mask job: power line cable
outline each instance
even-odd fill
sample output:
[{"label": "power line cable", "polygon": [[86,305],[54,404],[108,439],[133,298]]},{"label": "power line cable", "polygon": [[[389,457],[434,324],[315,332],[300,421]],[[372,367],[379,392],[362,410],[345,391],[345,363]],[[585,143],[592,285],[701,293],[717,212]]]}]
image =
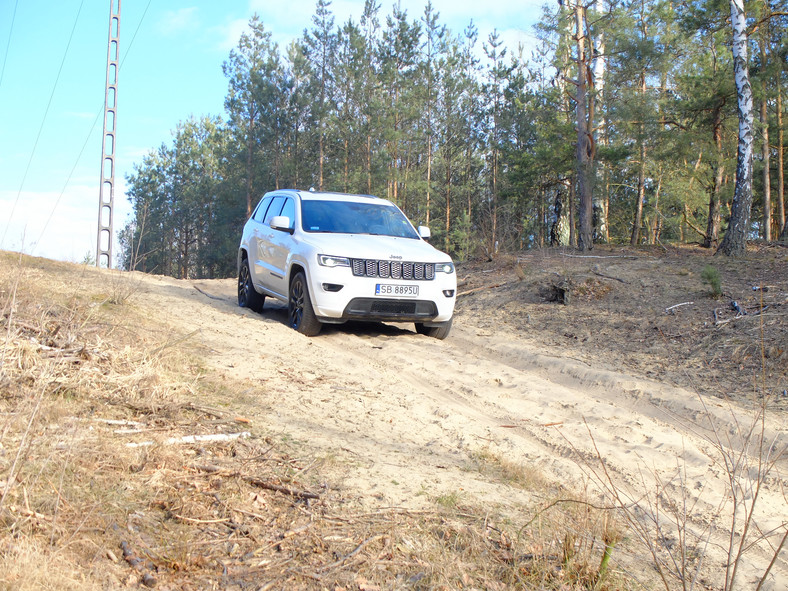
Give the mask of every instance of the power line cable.
[{"label": "power line cable", "polygon": [[[53,207],[51,208],[50,213],[42,229],[41,234],[38,239],[34,244],[32,250],[33,252],[42,239],[51,220],[59,204],[85,150],[89,142],[91,136],[103,111],[102,106],[97,113],[80,151],[76,158],[62,189]],[[118,79],[126,59],[132,48],[137,35],[141,27],[152,1],[153,0],[149,0],[130,42],[128,50],[121,61],[118,70]]]},{"label": "power line cable", "polygon": [[67,45],[64,51],[59,70],[50,95],[49,100],[38,131],[20,186],[0,243],[0,245],[4,244],[7,233],[17,206],[31,165],[45,124],[66,59],[77,25],[84,1],[82,0],[78,9],[72,28]]},{"label": "power line cable", "polygon": [[2,82],[4,77],[4,73],[6,65],[9,52],[12,35],[14,27],[15,19],[16,14],[19,0],[16,0],[13,11],[6,49],[4,57],[3,62],[2,70],[0,70],[0,90],[2,87]]}]

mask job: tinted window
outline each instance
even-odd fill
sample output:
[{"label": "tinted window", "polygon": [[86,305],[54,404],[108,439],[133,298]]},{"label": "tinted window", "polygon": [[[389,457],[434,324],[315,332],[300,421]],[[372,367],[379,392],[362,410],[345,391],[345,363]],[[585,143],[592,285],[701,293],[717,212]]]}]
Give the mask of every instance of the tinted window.
[{"label": "tinted window", "polygon": [[280,214],[279,215],[288,217],[290,221],[289,227],[291,230],[294,228],[295,214],[295,207],[293,199],[287,198],[285,203]]},{"label": "tinted window", "polygon": [[281,210],[285,200],[285,197],[280,196],[276,196],[269,207],[263,221],[264,225],[269,225],[271,219],[275,216],[280,215]]},{"label": "tinted window", "polygon": [[394,206],[384,203],[367,203],[303,200],[301,206],[303,231],[312,232],[343,233],[356,234],[367,234],[419,239],[418,235],[402,212]]},{"label": "tinted window", "polygon": [[253,214],[253,218],[258,222],[262,222],[263,219],[269,205],[270,205],[271,197],[266,197],[259,203]]}]

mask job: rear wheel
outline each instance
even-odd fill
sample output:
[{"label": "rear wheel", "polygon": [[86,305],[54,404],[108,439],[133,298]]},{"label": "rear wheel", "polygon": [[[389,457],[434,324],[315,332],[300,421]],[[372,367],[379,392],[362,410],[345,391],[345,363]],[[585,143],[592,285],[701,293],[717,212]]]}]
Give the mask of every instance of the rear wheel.
[{"label": "rear wheel", "polygon": [[291,281],[289,290],[288,309],[288,317],[289,325],[298,332],[307,336],[315,336],[320,332],[322,325],[315,315],[313,309],[306,279],[303,272],[298,272]]},{"label": "rear wheel", "polygon": [[415,323],[416,332],[419,334],[442,340],[448,337],[452,326],[453,318],[447,321],[442,323],[438,326],[426,326],[422,323]]},{"label": "rear wheel", "polygon": [[251,275],[247,258],[244,258],[239,272],[238,283],[238,303],[240,307],[248,308],[258,313],[262,312],[264,303],[265,296],[257,292],[254,287],[252,282]]}]

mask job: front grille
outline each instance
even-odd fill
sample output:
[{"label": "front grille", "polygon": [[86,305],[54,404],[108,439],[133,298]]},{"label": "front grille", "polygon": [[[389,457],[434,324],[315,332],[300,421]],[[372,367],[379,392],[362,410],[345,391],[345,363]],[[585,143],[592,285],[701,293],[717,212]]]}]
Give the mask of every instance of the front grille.
[{"label": "front grille", "polygon": [[352,259],[352,267],[354,276],[411,280],[433,280],[435,276],[435,265],[430,263],[406,262],[368,259]]}]

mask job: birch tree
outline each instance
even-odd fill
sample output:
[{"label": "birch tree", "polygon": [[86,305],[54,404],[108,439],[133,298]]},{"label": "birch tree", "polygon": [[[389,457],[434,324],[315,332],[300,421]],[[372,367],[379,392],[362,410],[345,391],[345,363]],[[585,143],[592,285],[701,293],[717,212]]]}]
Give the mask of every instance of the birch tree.
[{"label": "birch tree", "polygon": [[717,252],[733,257],[742,256],[746,251],[746,243],[750,228],[750,216],[752,201],[754,125],[753,116],[753,98],[748,69],[748,44],[744,0],[730,0],[731,19],[733,35],[732,45],[734,68],[734,77],[737,93],[739,125],[735,185],[729,225]]}]

